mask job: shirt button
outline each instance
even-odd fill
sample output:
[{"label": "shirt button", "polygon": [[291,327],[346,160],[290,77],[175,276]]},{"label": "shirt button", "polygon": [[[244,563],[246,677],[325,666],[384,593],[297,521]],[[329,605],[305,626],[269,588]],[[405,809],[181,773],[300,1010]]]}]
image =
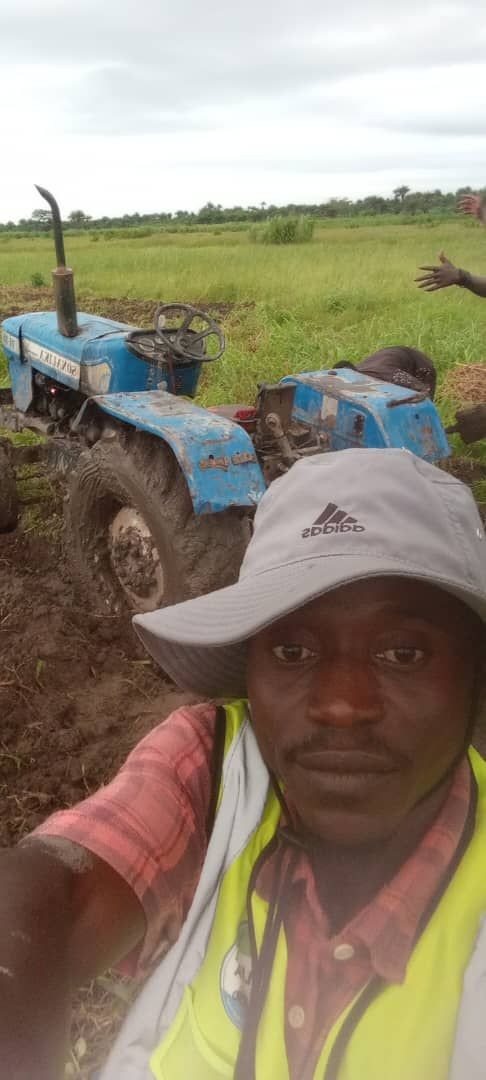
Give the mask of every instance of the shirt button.
[{"label": "shirt button", "polygon": [[305,1021],[305,1013],[303,1008],[298,1005],[294,1005],[289,1009],[288,1016],[288,1021],[292,1029],[297,1030],[301,1029],[304,1025]]},{"label": "shirt button", "polygon": [[353,958],[355,954],[355,950],[353,946],[349,944],[344,943],[337,946],[334,950],[333,955],[335,960],[340,961],[345,961],[349,960]]}]

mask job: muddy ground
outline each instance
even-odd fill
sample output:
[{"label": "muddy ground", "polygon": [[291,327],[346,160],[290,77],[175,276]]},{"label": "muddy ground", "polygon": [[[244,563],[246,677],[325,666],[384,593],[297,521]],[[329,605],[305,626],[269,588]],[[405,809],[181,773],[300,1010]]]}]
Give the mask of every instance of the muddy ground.
[{"label": "muddy ground", "polygon": [[[77,296],[77,304],[80,311],[98,315],[142,328],[152,328],[155,311],[161,300],[121,298],[98,298],[89,293],[80,292]],[[10,286],[0,285],[0,322],[8,316],[37,311],[51,311],[53,306],[52,291],[51,287]],[[216,317],[222,318],[236,307],[242,308],[254,307],[251,301],[239,304],[209,301],[195,298],[190,301],[195,307],[209,311]]]},{"label": "muddy ground", "polygon": [[[20,839],[52,811],[75,803],[111,778],[133,745],[150,729],[190,696],[181,694],[158,673],[135,638],[129,622],[105,617],[92,617],[87,607],[74,600],[62,548],[62,489],[38,467],[21,480],[22,522],[14,534],[0,536],[0,842],[6,846]],[[136,987],[110,974],[77,995],[74,1011],[72,1043],[66,1076],[87,1080],[104,1059]]]},{"label": "muddy ground", "polygon": [[[115,618],[91,616],[87,608],[74,601],[59,542],[20,529],[13,535],[0,537],[0,704],[3,722],[0,737],[0,843],[14,842],[53,809],[72,804],[108,780],[132,746],[178,702],[181,696],[158,674],[135,639],[131,626]],[[34,480],[30,478],[29,503],[32,507]],[[46,526],[55,527],[58,521],[46,515]]]}]

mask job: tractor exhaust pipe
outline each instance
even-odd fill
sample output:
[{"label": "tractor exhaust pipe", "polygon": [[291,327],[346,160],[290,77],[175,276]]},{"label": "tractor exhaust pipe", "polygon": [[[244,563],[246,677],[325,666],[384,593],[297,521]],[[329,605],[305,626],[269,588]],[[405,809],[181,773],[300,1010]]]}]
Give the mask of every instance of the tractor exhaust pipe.
[{"label": "tractor exhaust pipe", "polygon": [[73,271],[66,264],[61,217],[58,204],[51,193],[39,185],[34,185],[39,193],[51,207],[56,252],[57,266],[52,275],[55,302],[59,332],[64,336],[71,338],[76,336],[78,332],[76,303],[74,289]]}]

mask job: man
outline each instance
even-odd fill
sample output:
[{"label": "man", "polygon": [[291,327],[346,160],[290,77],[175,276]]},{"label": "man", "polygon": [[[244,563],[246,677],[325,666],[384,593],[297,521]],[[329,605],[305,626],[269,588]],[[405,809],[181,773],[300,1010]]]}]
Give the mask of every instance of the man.
[{"label": "man", "polygon": [[[429,292],[456,285],[467,289],[476,295],[482,297],[486,297],[486,277],[472,275],[469,271],[458,268],[449,260],[442,250],[438,256],[440,265],[432,266],[428,265],[418,268],[427,272],[422,277],[415,279],[419,284],[419,288]],[[484,225],[486,224],[486,211],[480,195],[466,195],[459,200],[458,209],[464,213],[474,217]]]},{"label": "man", "polygon": [[486,936],[480,925],[486,906],[486,765],[468,746],[481,709],[486,611],[486,542],[472,497],[465,485],[403,450],[350,450],[303,459],[270,486],[261,503],[238,583],[229,588],[135,619],[136,629],[150,652],[174,680],[209,699],[228,698],[225,711],[209,703],[180,710],[139,745],[112,784],[77,807],[49,819],[33,837],[2,858],[1,1044],[3,1073],[14,1080],[53,1080],[61,1065],[70,987],[113,962],[142,971],[154,967],[103,1073],[104,1080],[215,1080],[220,1077],[367,1080],[477,1080],[484,1075]]}]

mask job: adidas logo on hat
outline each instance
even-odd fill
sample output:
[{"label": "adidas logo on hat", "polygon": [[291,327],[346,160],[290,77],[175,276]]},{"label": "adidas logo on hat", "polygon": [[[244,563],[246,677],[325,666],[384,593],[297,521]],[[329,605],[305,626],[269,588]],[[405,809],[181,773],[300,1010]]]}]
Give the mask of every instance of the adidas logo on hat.
[{"label": "adidas logo on hat", "polygon": [[356,518],[348,514],[348,512],[339,508],[337,504],[329,503],[314,522],[313,525],[303,530],[302,537],[306,538],[310,536],[325,535],[354,532],[354,533],[365,532],[365,526],[360,524]]}]

